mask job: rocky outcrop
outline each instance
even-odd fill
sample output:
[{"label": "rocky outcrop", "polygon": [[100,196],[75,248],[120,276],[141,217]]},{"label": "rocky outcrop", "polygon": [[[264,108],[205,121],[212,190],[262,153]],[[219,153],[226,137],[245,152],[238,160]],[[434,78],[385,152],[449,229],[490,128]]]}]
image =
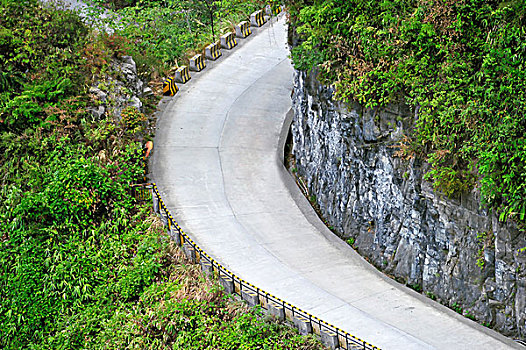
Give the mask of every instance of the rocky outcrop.
[{"label": "rocky outcrop", "polygon": [[122,110],[126,107],[130,106],[135,107],[138,111],[142,111],[142,105],[141,98],[152,94],[152,91],[139,79],[135,62],[131,56],[123,56],[118,59],[113,59],[110,65],[109,74],[100,77],[96,83],[91,87],[89,91],[97,105],[88,108],[94,118],[101,119],[105,113],[109,113],[119,119]]},{"label": "rocky outcrop", "polygon": [[403,105],[392,105],[380,110],[367,110],[356,104],[344,104],[333,100],[331,87],[322,86],[313,75],[296,71],[293,96],[292,151],[295,162],[293,171],[302,179],[308,189],[310,199],[319,207],[320,214],[337,233],[378,268],[401,282],[405,283],[463,314],[497,330],[504,334],[524,339],[526,335],[526,253],[519,250],[526,245],[526,238],[513,225],[501,223],[486,210],[480,208],[478,192],[464,193],[452,200],[434,191],[431,184],[422,179],[428,165],[420,159],[397,156],[397,146],[404,134],[414,124],[415,112]]}]

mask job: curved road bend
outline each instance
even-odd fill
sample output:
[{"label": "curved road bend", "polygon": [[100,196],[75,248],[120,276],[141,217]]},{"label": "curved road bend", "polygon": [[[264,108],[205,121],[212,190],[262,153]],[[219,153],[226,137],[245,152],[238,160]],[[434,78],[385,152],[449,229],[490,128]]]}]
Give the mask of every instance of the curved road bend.
[{"label": "curved road bend", "polygon": [[241,277],[263,289],[383,349],[494,349],[522,348],[514,342],[459,315],[386,278],[369,265],[353,250],[323,227],[297,189],[280,161],[278,146],[286,115],[290,108],[293,70],[288,57],[284,16],[277,22],[268,24],[245,40],[240,39],[240,45],[200,73],[194,73],[192,78],[166,106],[158,122],[152,166],[155,180],[169,209],[185,231],[190,233],[205,250]]}]

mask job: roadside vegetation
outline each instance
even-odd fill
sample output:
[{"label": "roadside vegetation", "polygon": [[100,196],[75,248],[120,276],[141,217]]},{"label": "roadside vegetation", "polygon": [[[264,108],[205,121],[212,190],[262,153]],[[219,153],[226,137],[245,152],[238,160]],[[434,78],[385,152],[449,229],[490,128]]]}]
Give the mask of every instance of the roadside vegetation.
[{"label": "roadside vegetation", "polygon": [[[156,217],[151,215],[148,205],[138,204],[130,194],[130,185],[141,181],[144,170],[140,158],[142,146],[150,137],[148,112],[155,108],[157,97],[143,97],[143,112],[129,106],[118,117],[111,112],[95,118],[87,109],[98,102],[89,92],[90,85],[102,77],[118,73],[111,68],[113,60],[130,54],[137,60],[140,77],[146,82],[157,79],[211,38],[197,33],[207,33],[209,14],[201,8],[178,17],[181,6],[197,6],[199,2],[115,2],[110,4],[129,25],[109,35],[89,27],[74,12],[57,9],[34,0],[24,1],[2,0],[0,10],[0,349],[122,349],[126,348],[147,349],[319,349],[313,338],[300,337],[291,329],[266,321],[255,310],[250,310],[225,296],[215,282],[201,278],[196,267],[186,264],[165,235]],[[225,1],[216,3],[215,21],[225,24],[245,16],[258,2]],[[223,17],[219,6],[231,6],[230,17]]]},{"label": "roadside vegetation", "polygon": [[111,18],[97,24],[101,28],[103,24],[116,29],[119,35],[124,37],[130,53],[136,61],[142,78],[149,80],[158,78],[157,73],[166,73],[175,66],[187,64],[189,59],[195,54],[203,52],[206,45],[219,40],[219,36],[229,31],[233,31],[236,24],[249,18],[249,14],[265,6],[266,2],[259,0],[225,0],[221,1],[203,0],[184,0],[152,1],[119,0],[109,1],[95,0],[94,3],[99,5],[101,9],[93,8],[92,12],[96,14],[101,12],[104,8],[110,9],[116,14],[115,19]]},{"label": "roadside vegetation", "polygon": [[427,160],[432,167],[425,177],[434,183],[435,188],[452,197],[475,188],[481,191],[483,203],[494,210],[502,221],[511,220],[524,230],[526,223],[526,120],[523,115],[526,108],[526,5],[522,0],[500,1],[479,0],[439,1],[394,0],[390,1],[354,0],[347,1],[287,0],[290,16],[300,39],[292,54],[296,67],[305,70],[318,67],[322,82],[335,86],[337,98],[343,101],[357,100],[366,108],[379,109],[390,103],[405,103],[411,107],[415,117],[415,126],[402,146],[401,152],[407,157],[419,156]]}]

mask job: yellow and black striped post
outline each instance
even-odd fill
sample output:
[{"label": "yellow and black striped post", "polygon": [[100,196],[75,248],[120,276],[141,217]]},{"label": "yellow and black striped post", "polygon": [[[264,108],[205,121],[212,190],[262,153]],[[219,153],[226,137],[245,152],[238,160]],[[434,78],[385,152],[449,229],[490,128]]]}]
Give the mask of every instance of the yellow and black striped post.
[{"label": "yellow and black striped post", "polygon": [[236,36],[239,38],[245,38],[251,34],[252,33],[251,31],[249,22],[245,21],[241,21],[238,25],[235,26],[236,34]]},{"label": "yellow and black striped post", "polygon": [[189,70],[187,66],[182,66],[178,68],[175,73],[175,81],[181,83],[185,83],[189,80],[191,79],[189,72]]},{"label": "yellow and black striped post", "polygon": [[215,60],[218,58],[222,55],[221,50],[221,45],[219,41],[209,45],[205,48],[205,55],[207,59]]},{"label": "yellow and black striped post", "polygon": [[[170,231],[174,228],[174,232],[170,233],[176,237],[176,243],[182,247],[185,254],[191,261],[196,263],[205,262],[211,264],[213,270],[219,277],[219,281],[227,293],[240,295],[245,300],[250,298],[253,304],[258,304],[272,314],[277,314],[280,319],[285,319],[293,322],[301,334],[313,333],[321,336],[323,343],[331,348],[379,350],[381,349],[323,320],[267,292],[244,280],[222,265],[200,248],[198,244],[192,240],[190,236],[181,229],[167,208],[159,192],[155,183],[144,184],[150,189],[154,214],[158,212]],[[273,308],[278,310],[273,313]]]},{"label": "yellow and black striped post", "polygon": [[168,96],[174,96],[178,91],[179,90],[176,84],[175,83],[174,78],[172,78],[170,77],[165,80],[163,84],[163,95]]},{"label": "yellow and black striped post", "polygon": [[204,58],[201,54],[197,54],[191,58],[189,62],[190,62],[190,70],[195,71],[199,71],[203,70],[206,66],[206,63]]},{"label": "yellow and black striped post", "polygon": [[265,13],[269,16],[276,16],[283,11],[283,6],[279,5],[267,5],[265,8]]},{"label": "yellow and black striped post", "polygon": [[265,18],[262,9],[251,14],[250,17],[251,25],[257,27],[259,27],[265,24]]},{"label": "yellow and black striped post", "polygon": [[220,40],[221,44],[221,47],[227,49],[231,49],[237,45],[237,41],[236,40],[233,32],[231,32],[221,36]]}]

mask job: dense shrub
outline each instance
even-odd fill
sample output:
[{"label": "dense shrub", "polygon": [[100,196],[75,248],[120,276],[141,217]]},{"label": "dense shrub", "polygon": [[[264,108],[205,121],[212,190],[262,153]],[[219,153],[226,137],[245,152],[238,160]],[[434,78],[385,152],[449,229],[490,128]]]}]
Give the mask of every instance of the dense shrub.
[{"label": "dense shrub", "polygon": [[56,106],[61,107],[60,101],[66,96],[70,96],[81,92],[86,81],[84,72],[79,66],[82,58],[79,53],[84,44],[88,30],[72,11],[57,11],[48,7],[42,7],[39,2],[30,0],[25,2],[5,1],[0,5],[0,69],[0,129],[7,127],[19,129],[42,124],[47,117],[46,110]]},{"label": "dense shrub", "polygon": [[448,1],[407,0],[377,1],[366,0],[334,1],[289,0],[291,17],[302,42],[292,52],[295,64],[300,69],[320,68],[322,81],[335,86],[337,97],[342,100],[355,100],[369,108],[378,109],[392,102],[403,102],[411,106],[417,120],[410,148],[425,157],[432,166],[427,178],[433,181],[436,187],[451,197],[477,186],[482,191],[484,202],[497,210],[503,220],[507,218],[523,222],[526,218],[526,122],[523,114],[526,109],[526,60],[526,4],[522,0],[506,1],[472,0]]},{"label": "dense shrub", "polygon": [[197,52],[202,51],[207,44],[219,39],[219,35],[232,30],[234,25],[240,21],[248,19],[250,13],[264,6],[265,2],[260,0],[226,0],[222,1],[202,0],[187,0],[143,1],[119,0],[110,2],[102,1],[95,1],[101,5],[116,9],[119,20],[110,20],[104,24],[114,28],[118,34],[126,38],[131,43],[130,52],[135,58],[142,77],[148,80],[159,69],[163,74],[176,64],[186,64],[189,57]]},{"label": "dense shrub", "polygon": [[[113,59],[131,52],[150,52],[161,64],[184,52],[175,44],[163,46],[162,42],[172,35],[174,43],[182,42],[178,32],[171,28],[172,22],[152,24],[153,15],[145,20],[144,37],[123,36],[140,30],[119,33],[95,34],[73,12],[58,10],[34,0],[24,1],[3,0],[0,6],[0,349],[142,348],[162,349],[171,347],[201,349],[205,346],[212,348],[260,348],[309,349],[320,348],[312,339],[303,339],[289,329],[262,321],[257,312],[239,313],[244,310],[225,299],[216,284],[199,279],[197,268],[186,265],[164,235],[159,220],[152,216],[147,206],[136,203],[130,195],[130,184],[142,181],[141,143],[147,136],[148,117],[133,107],[124,108],[121,118],[109,114],[95,120],[85,109],[96,104],[85,90],[99,78],[114,73],[110,68]],[[140,16],[145,11],[167,15],[154,1],[137,10]],[[145,72],[158,72],[159,66],[145,66]],[[137,2],[119,1],[118,8]],[[178,50],[175,56],[165,56],[174,47]]]}]

